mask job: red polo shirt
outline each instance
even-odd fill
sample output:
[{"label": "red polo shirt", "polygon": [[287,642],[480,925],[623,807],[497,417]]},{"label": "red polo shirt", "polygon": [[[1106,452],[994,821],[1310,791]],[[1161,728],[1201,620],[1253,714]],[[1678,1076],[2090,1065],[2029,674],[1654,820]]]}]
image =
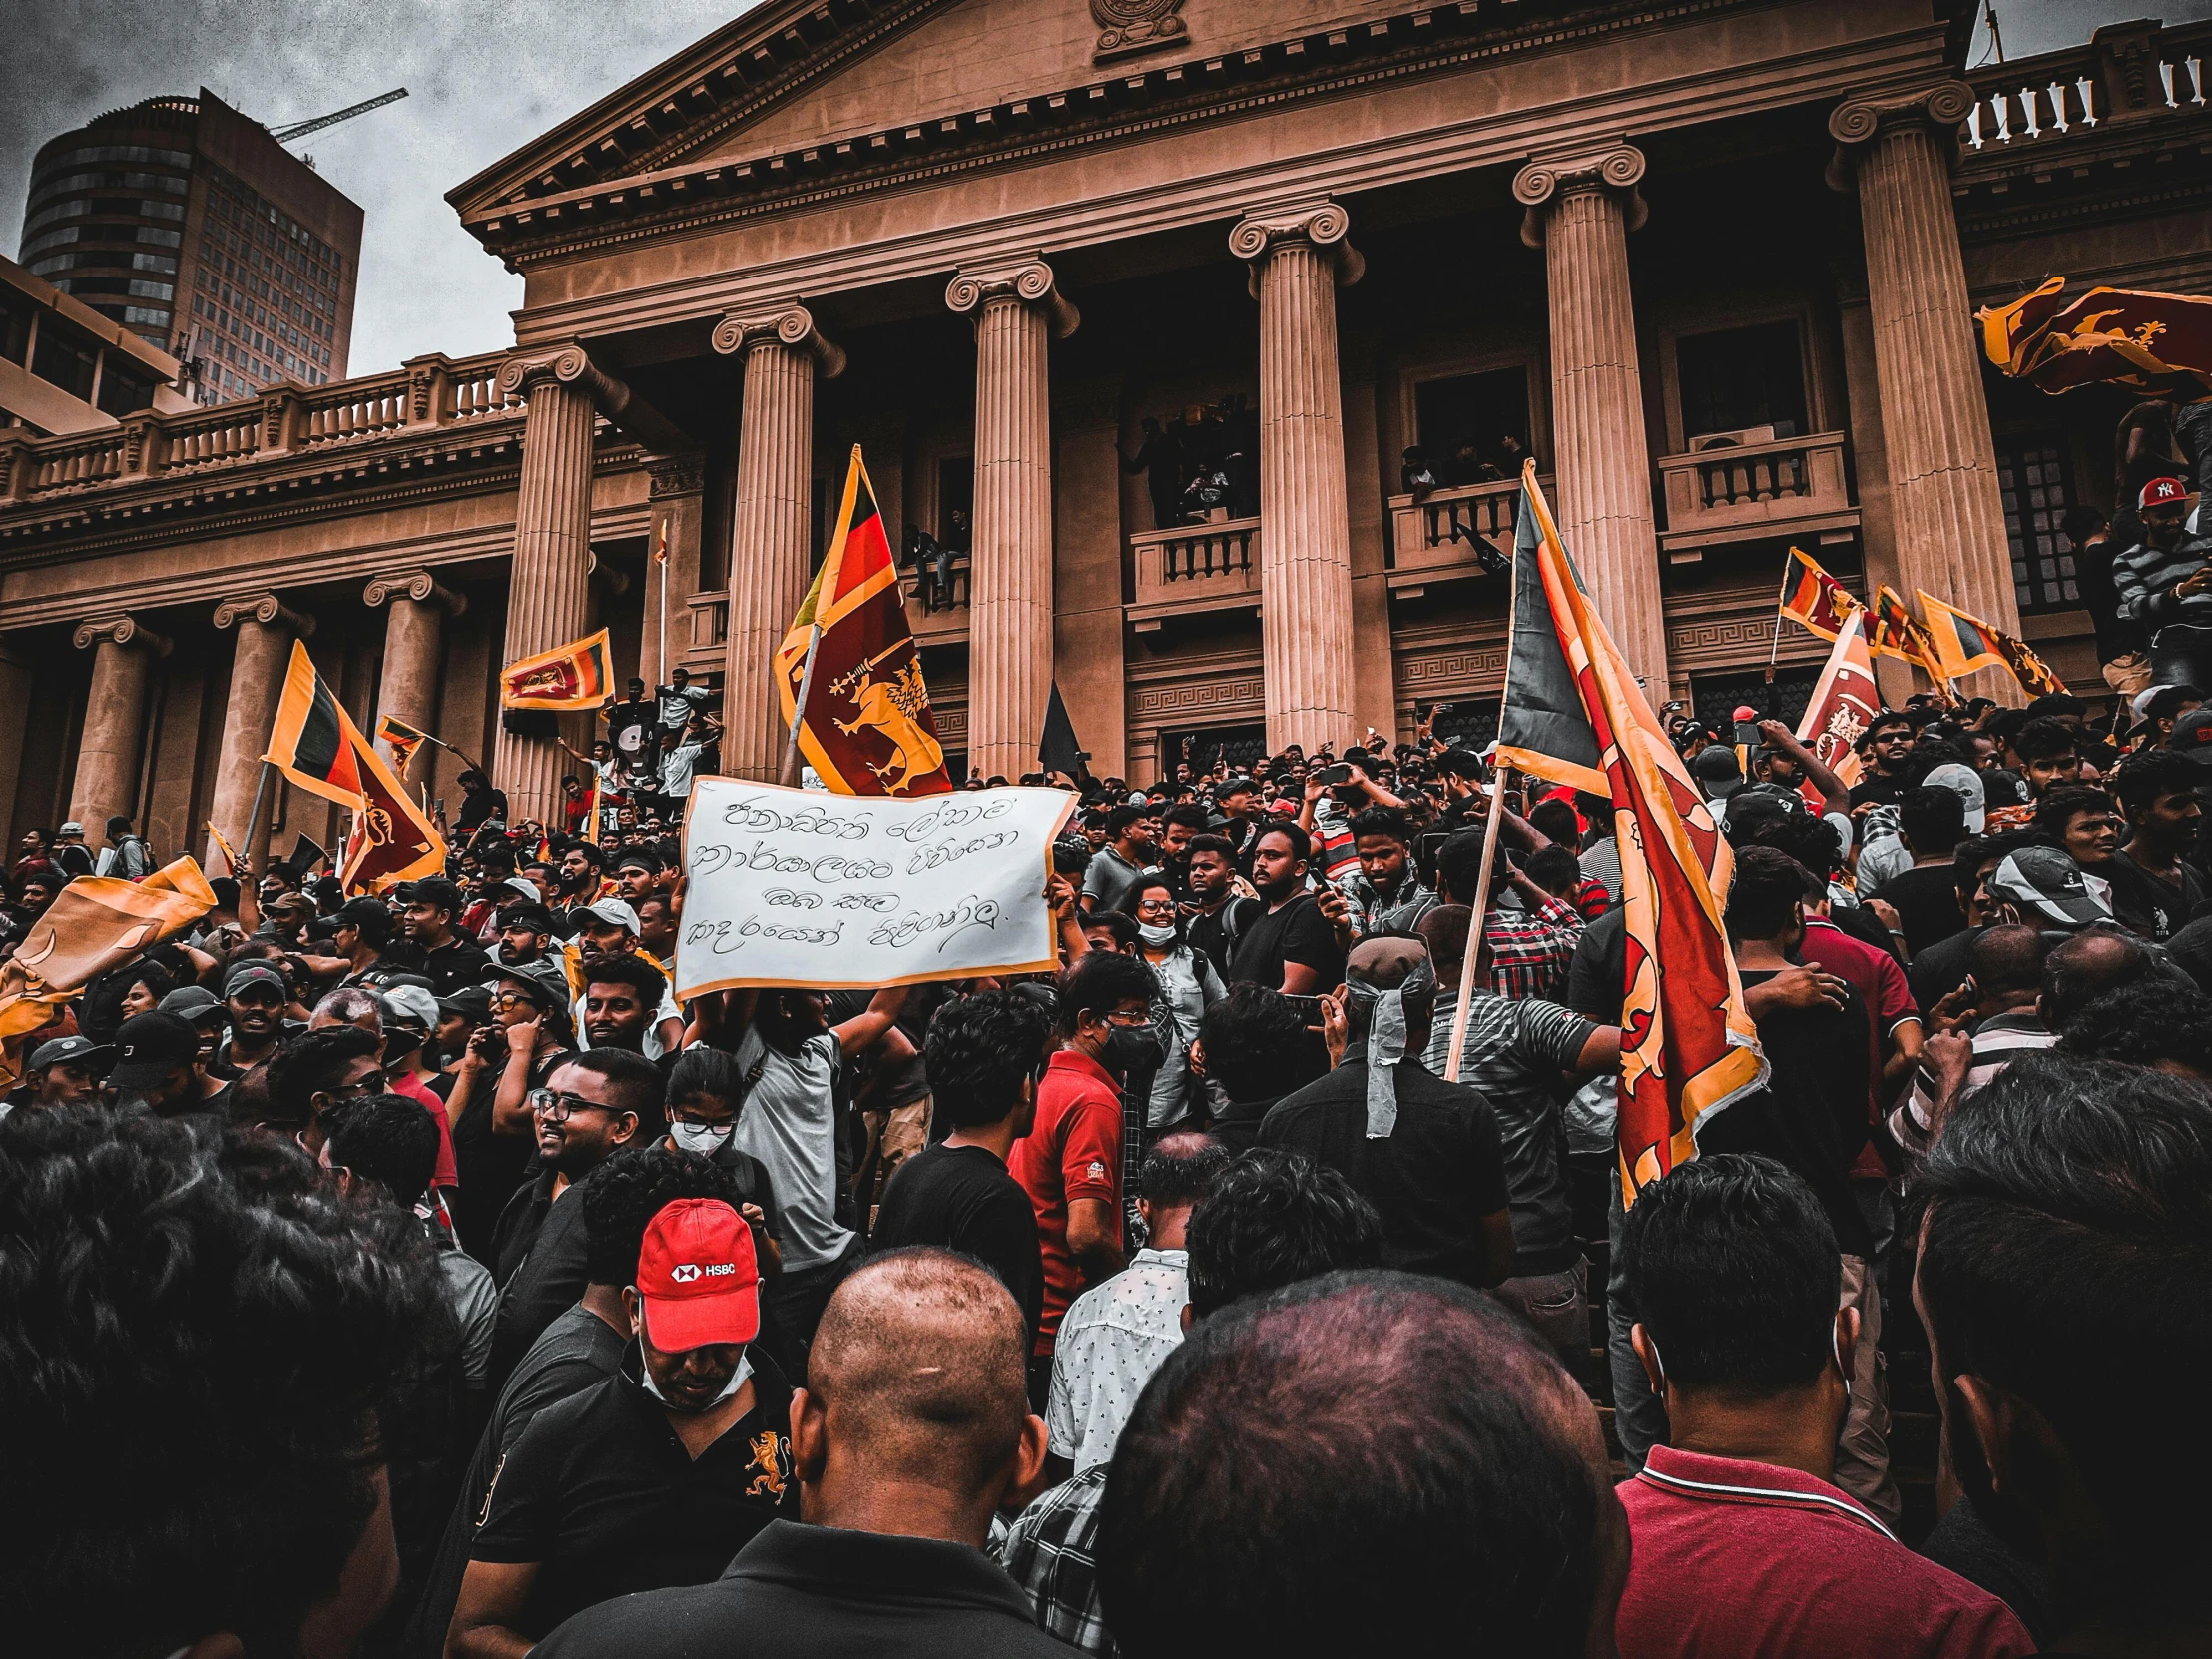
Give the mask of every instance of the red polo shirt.
[{"label": "red polo shirt", "polygon": [[447,1110],[443,1101],[425,1085],[409,1077],[388,1083],[389,1091],[416,1100],[430,1112],[439,1129],[439,1148],[431,1185],[435,1187],[458,1188],[458,1180]]},{"label": "red polo shirt", "polygon": [[1109,1074],[1084,1054],[1064,1048],[1051,1055],[1039,1091],[1031,1133],[1014,1143],[1008,1169],[1029,1195],[1036,1217],[1043,1273],[1042,1308],[1034,1354],[1051,1356],[1061,1316],[1084,1287],[1080,1269],[1067,1246],[1068,1212],[1072,1200],[1095,1199],[1105,1202],[1119,1227],[1122,1121],[1121,1097]]},{"label": "red polo shirt", "polygon": [[1712,1457],[1656,1445],[1642,1473],[1617,1487],[1631,1530],[1631,1564],[1615,1627],[1621,1659],[2011,1659],[2036,1652],[2034,1641],[2001,1601],[1898,1543],[1873,1514],[1835,1486],[1799,1471],[1749,1461]]},{"label": "red polo shirt", "polygon": [[[1858,995],[1868,1011],[1870,1047],[1869,1090],[1870,1126],[1881,1123],[1887,1104],[1883,1098],[1883,1066],[1887,1058],[1891,1033],[1902,1023],[1919,1017],[1905,974],[1892,955],[1852,936],[1825,919],[1808,916],[1800,954],[1807,963],[1844,979]],[[1886,1179],[1889,1172],[1871,1140],[1861,1150],[1848,1174],[1853,1178]]]}]

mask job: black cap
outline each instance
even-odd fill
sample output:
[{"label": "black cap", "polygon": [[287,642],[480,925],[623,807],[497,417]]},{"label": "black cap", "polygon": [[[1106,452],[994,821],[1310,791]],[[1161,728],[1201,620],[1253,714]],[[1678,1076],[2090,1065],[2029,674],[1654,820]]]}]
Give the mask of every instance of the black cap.
[{"label": "black cap", "polygon": [[459,917],[464,907],[461,891],[453,881],[443,876],[432,876],[399,885],[397,890],[402,902],[407,904],[424,903],[446,909],[452,916]]},{"label": "black cap", "polygon": [[565,985],[557,988],[548,975],[536,970],[534,966],[510,966],[500,965],[496,977],[500,983],[513,985],[523,990],[537,1007],[550,1010],[561,1007],[565,1000]]},{"label": "black cap", "polygon": [[488,1020],[491,1010],[491,987],[484,985],[462,987],[449,996],[436,998],[441,1015],[457,1015],[478,1023]]},{"label": "black cap", "polygon": [[659,858],[649,851],[634,850],[625,853],[614,866],[618,870],[636,868],[651,874],[659,874],[663,867]]},{"label": "black cap", "polygon": [[372,915],[389,915],[389,909],[381,899],[365,896],[357,896],[349,899],[336,910],[332,919],[337,925],[356,924],[365,917]]},{"label": "black cap", "polygon": [[56,1064],[71,1063],[84,1065],[96,1072],[103,1071],[115,1058],[114,1046],[95,1043],[91,1038],[81,1035],[73,1035],[47,1041],[32,1052],[26,1067],[27,1071],[43,1071]]},{"label": "black cap", "polygon": [[550,909],[541,903],[519,901],[503,907],[499,912],[499,925],[503,928],[511,926],[527,926],[541,933],[551,935],[557,930]]},{"label": "black cap", "polygon": [[109,1079],[117,1089],[142,1089],[162,1082],[175,1067],[197,1059],[201,1038],[192,1023],[176,1014],[153,1011],[134,1016],[121,1024],[114,1047],[118,1058]]}]

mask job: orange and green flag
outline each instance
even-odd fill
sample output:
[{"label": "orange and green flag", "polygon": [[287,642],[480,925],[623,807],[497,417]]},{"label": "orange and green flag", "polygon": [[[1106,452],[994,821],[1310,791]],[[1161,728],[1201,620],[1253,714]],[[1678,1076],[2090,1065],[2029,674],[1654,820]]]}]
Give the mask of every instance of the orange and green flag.
[{"label": "orange and green flag", "polygon": [[341,805],[358,809],[362,801],[363,787],[351,723],[326,684],[322,682],[303,644],[295,640],[265,760],[302,788]]},{"label": "orange and green flag", "polygon": [[598,709],[614,692],[608,629],[602,629],[594,635],[521,659],[502,668],[500,678],[501,703],[504,708],[567,711]]},{"label": "orange and green flag", "polygon": [[1611,639],[1569,560],[1530,462],[1525,466],[1516,544],[1506,678],[1501,704],[1497,760],[1543,779],[1610,798],[1621,866],[1626,933],[1617,1148],[1625,1204],[1647,1183],[1694,1156],[1704,1122],[1766,1081],[1768,1073],[1722,922],[1733,857],[1706,803]]},{"label": "orange and green flag", "polygon": [[787,731],[796,720],[798,748],[830,790],[842,794],[913,796],[952,790],[891,553],[858,445],[853,446],[834,536],[820,570],[774,658],[775,679]]},{"label": "orange and green flag", "polygon": [[2005,667],[2029,694],[2064,693],[2067,688],[2052,669],[2022,641],[1965,612],[1916,590],[1933,644],[1946,678],[1954,680],[1983,667]]},{"label": "orange and green flag", "polygon": [[393,772],[403,780],[409,768],[412,756],[422,743],[429,741],[428,734],[388,714],[378,716],[374,735],[378,741],[384,743],[390,755]]}]

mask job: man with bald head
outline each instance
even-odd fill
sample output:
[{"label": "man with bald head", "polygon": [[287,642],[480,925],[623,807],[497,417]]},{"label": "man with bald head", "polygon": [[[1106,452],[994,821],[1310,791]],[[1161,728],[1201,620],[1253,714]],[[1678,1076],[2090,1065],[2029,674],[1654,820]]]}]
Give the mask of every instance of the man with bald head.
[{"label": "man with bald head", "polygon": [[1105,1622],[1127,1659],[1200,1659],[1230,1653],[1265,1653],[1272,1659],[1451,1651],[1547,1659],[1613,1654],[1613,1620],[1629,1561],[1627,1534],[1596,1413],[1585,1394],[1520,1319],[1467,1288],[1399,1273],[1338,1273],[1230,1307],[1200,1322],[1152,1380],[1118,1445],[1099,1516],[1099,1588]]},{"label": "man with bald head", "polygon": [[802,1522],[772,1521],[711,1584],[626,1597],[579,1614],[536,1646],[536,1659],[766,1659],[859,1652],[885,1656],[957,1653],[964,1659],[1049,1659],[1068,1650],[1036,1627],[1030,1602],[981,1551],[991,1517],[1007,1496],[1033,1484],[1043,1464],[1045,1429],[1026,1405],[1026,1335],[1022,1314],[999,1279],[979,1264],[940,1250],[913,1248],[872,1257],[842,1282],[826,1308],[809,1357],[808,1383],[791,1401],[793,1463],[800,1488]]},{"label": "man with bald head", "polygon": [[1437,980],[1426,946],[1416,938],[1381,937],[1362,941],[1349,956],[1346,983],[1339,989],[1349,1040],[1334,1071],[1279,1102],[1261,1123],[1259,1145],[1296,1151],[1340,1172],[1382,1215],[1385,1266],[1487,1288],[1504,1281],[1513,1263],[1514,1241],[1499,1128],[1494,1112],[1477,1092],[1436,1078],[1422,1063],[1435,1008]]}]

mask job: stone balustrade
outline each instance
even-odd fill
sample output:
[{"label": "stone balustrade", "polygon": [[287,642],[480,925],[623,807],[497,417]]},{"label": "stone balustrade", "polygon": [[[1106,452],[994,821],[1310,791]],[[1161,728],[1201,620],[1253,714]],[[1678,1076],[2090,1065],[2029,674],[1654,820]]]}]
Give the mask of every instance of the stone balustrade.
[{"label": "stone balustrade", "polygon": [[1660,541],[1665,550],[1786,534],[1805,536],[1848,529],[1859,522],[1847,482],[1845,456],[1847,438],[1840,432],[1705,449],[1658,460],[1667,527]]},{"label": "stone balustrade", "polygon": [[1967,75],[1975,100],[1961,128],[1960,139],[1968,151],[1982,154],[2069,137],[2078,138],[2119,121],[2150,118],[2203,118],[2207,111],[2207,57],[2212,57],[2212,22],[2164,30],[2147,21],[2101,28],[2090,42],[2071,51],[2047,53],[2010,65],[1991,63]]},{"label": "stone balustrade", "polygon": [[1261,518],[1255,517],[1216,521],[1139,533],[1128,538],[1135,577],[1135,603],[1127,608],[1128,618],[1138,633],[1157,631],[1167,615],[1217,609],[1255,607],[1261,598]]}]

